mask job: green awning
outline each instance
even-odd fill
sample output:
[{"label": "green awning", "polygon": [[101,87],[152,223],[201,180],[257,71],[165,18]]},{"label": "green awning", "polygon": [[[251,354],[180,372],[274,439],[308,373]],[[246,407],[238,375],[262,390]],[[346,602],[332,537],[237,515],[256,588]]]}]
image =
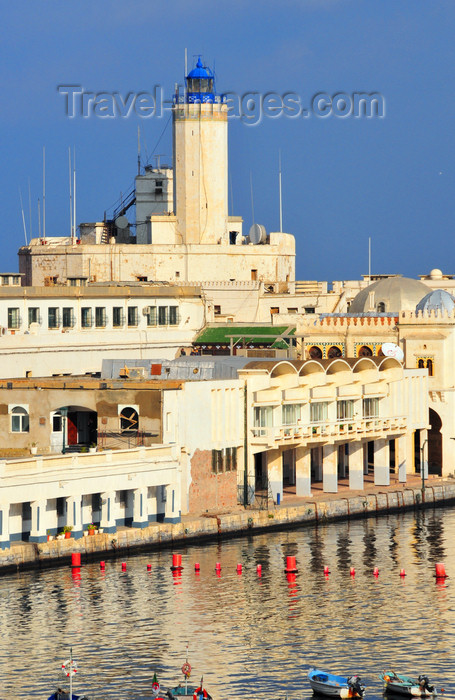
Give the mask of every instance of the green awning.
[{"label": "green awning", "polygon": [[244,345],[265,346],[281,349],[285,349],[289,346],[289,342],[284,339],[278,339],[284,334],[293,335],[296,329],[295,326],[238,326],[230,324],[225,326],[219,325],[206,327],[193,343],[196,345],[230,345],[231,341],[238,347],[243,347]]}]

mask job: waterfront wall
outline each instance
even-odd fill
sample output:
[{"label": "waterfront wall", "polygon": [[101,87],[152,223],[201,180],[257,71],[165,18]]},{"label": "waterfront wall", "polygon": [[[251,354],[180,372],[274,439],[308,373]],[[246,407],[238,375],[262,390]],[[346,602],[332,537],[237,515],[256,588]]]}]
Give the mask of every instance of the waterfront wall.
[{"label": "waterfront wall", "polygon": [[261,533],[272,529],[276,530],[346,519],[370,516],[448,504],[455,502],[455,478],[436,485],[426,486],[424,502],[420,488],[408,488],[365,494],[350,498],[339,498],[331,500],[309,500],[302,504],[265,510],[250,510],[218,515],[210,515],[177,523],[155,523],[143,529],[133,528],[123,529],[114,533],[85,536],[77,540],[73,538],[40,543],[17,543],[10,548],[0,551],[0,575],[23,569],[41,568],[51,566],[67,565],[71,560],[71,553],[79,552],[83,563],[90,560],[120,557],[146,549],[172,548],[183,544],[222,537],[242,536],[249,532]]}]

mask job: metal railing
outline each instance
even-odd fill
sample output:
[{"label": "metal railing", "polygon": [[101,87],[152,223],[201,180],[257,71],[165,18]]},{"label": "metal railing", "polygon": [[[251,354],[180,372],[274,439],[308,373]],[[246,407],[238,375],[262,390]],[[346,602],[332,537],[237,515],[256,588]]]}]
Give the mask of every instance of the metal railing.
[{"label": "metal railing", "polygon": [[276,442],[283,442],[304,439],[308,441],[313,440],[317,441],[323,438],[339,439],[361,434],[366,435],[373,433],[390,432],[396,430],[405,430],[407,425],[406,416],[395,416],[391,417],[366,417],[359,419],[345,419],[337,421],[322,421],[290,426],[256,427],[251,428],[250,431],[255,442],[261,442],[265,444],[272,444]]}]

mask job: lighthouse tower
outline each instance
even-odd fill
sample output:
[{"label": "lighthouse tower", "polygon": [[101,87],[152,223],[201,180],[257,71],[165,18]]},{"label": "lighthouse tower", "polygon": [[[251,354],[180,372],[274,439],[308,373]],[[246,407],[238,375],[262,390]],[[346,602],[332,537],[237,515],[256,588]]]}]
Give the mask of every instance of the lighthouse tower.
[{"label": "lighthouse tower", "polygon": [[221,240],[228,238],[228,164],[227,141],[227,106],[222,95],[216,94],[213,71],[204,66],[199,56],[196,66],[185,78],[185,90],[183,95],[176,94],[173,107],[174,171],[174,198],[176,210],[176,238],[185,244],[219,244]]}]

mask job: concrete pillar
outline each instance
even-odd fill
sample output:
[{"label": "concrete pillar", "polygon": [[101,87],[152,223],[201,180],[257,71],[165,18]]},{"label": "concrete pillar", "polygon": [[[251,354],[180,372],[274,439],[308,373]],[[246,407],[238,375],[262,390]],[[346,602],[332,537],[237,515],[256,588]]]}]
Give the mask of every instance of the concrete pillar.
[{"label": "concrete pillar", "polygon": [[31,507],[31,527],[29,541],[32,542],[44,542],[47,540],[46,525],[46,503],[45,499],[40,501],[32,501],[30,505]]},{"label": "concrete pillar", "polygon": [[424,480],[428,478],[428,431],[423,429],[420,432],[420,454],[421,476],[423,471]]},{"label": "concrete pillar", "polygon": [[2,503],[0,506],[0,549],[5,549],[9,548],[10,544],[9,517],[9,513],[10,507],[9,503]]},{"label": "concrete pillar", "polygon": [[112,491],[101,493],[101,517],[100,526],[105,532],[110,533],[115,532],[116,528],[115,513],[115,498],[116,492]]},{"label": "concrete pillar", "polygon": [[147,487],[141,487],[133,491],[133,520],[132,525],[133,527],[142,528],[147,527],[148,523],[147,494]]},{"label": "concrete pillar", "polygon": [[278,494],[282,500],[283,490],[282,457],[281,449],[273,449],[266,452],[267,464],[267,476],[273,496],[275,504],[278,500]]},{"label": "concrete pillar", "polygon": [[395,440],[396,450],[396,461],[398,476],[398,481],[402,483],[406,483],[406,474],[407,476],[409,462],[412,462],[412,451],[409,453],[410,442],[407,434],[406,434]]},{"label": "concrete pillar", "polygon": [[389,449],[388,439],[379,439],[374,441],[374,484],[379,485],[388,486],[390,483]]},{"label": "concrete pillar", "polygon": [[178,493],[177,486],[174,482],[166,486],[166,498],[165,505],[164,522],[168,522],[175,523],[180,522],[180,506],[178,502]]},{"label": "concrete pillar", "polygon": [[72,536],[76,538],[82,537],[83,533],[82,512],[82,495],[77,495],[75,496],[71,496],[67,498],[67,524],[72,526]]},{"label": "concrete pillar", "polygon": [[311,447],[297,447],[295,451],[296,481],[296,496],[311,496]]},{"label": "concrete pillar", "polygon": [[158,512],[158,505],[159,487],[153,486],[148,488],[148,522],[157,522],[158,518],[157,516]]},{"label": "concrete pillar", "polygon": [[353,490],[363,490],[364,486],[364,452],[365,452],[363,443],[359,441],[349,443],[349,488]]},{"label": "concrete pillar", "polygon": [[323,491],[330,493],[338,493],[338,448],[336,444],[323,445],[323,463],[322,467],[323,471]]}]

